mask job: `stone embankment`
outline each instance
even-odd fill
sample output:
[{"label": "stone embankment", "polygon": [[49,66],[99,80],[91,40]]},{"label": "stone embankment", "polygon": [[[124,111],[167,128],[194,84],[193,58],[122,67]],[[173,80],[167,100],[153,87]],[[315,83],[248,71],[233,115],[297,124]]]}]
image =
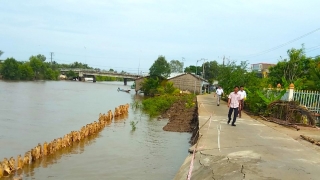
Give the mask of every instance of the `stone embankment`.
[{"label": "stone embankment", "polygon": [[[279,125],[265,123],[251,118],[243,113],[242,118],[238,118],[235,127],[227,124],[227,115],[228,109],[225,102],[221,102],[220,106],[216,106],[216,100],[212,95],[208,95],[201,95],[197,96],[199,119],[199,140],[189,150],[190,154],[180,168],[174,179],[178,180],[195,179],[193,180],[214,179],[225,179],[229,180],[236,179],[250,179],[255,180],[266,179],[293,180],[310,179],[319,179],[320,175],[320,150],[315,148],[316,145],[307,144],[299,138],[295,138],[287,134],[287,129],[282,131],[280,127],[274,128]],[[290,128],[290,131],[297,131]]]}]

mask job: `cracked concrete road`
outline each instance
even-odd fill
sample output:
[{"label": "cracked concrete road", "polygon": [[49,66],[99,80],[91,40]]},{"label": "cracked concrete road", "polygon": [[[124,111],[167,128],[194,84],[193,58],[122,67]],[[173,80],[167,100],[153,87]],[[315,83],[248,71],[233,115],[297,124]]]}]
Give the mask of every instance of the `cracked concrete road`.
[{"label": "cracked concrete road", "polygon": [[[192,180],[198,180],[213,179],[220,180],[224,179],[229,180],[237,179],[266,180],[299,180],[304,179],[313,180],[320,179],[320,152],[308,146],[307,146],[287,135],[244,114],[242,118],[237,118],[236,127],[227,124],[227,114],[228,110],[226,102],[221,102],[220,106],[216,106],[216,98],[211,94],[206,95],[200,95],[197,97],[199,109],[199,127],[203,126],[200,130],[201,137],[199,141],[195,155],[191,177]],[[186,159],[174,179],[177,180],[186,180],[192,159],[192,153]],[[193,152],[194,148],[193,146],[188,151]]]}]

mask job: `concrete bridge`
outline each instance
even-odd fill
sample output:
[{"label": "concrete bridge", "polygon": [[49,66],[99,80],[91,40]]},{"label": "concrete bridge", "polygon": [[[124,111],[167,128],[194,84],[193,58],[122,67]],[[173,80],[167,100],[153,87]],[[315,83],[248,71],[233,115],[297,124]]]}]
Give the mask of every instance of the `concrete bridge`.
[{"label": "concrete bridge", "polygon": [[70,71],[72,71],[79,74],[78,75],[78,76],[80,80],[84,78],[85,77],[93,77],[93,82],[96,82],[95,79],[96,76],[103,76],[114,77],[123,78],[124,80],[124,85],[128,85],[127,84],[128,79],[134,80],[141,77],[145,77],[143,75],[127,73],[119,73],[111,71],[107,71],[101,70],[103,71],[91,69],[60,69],[61,74],[65,74]]}]

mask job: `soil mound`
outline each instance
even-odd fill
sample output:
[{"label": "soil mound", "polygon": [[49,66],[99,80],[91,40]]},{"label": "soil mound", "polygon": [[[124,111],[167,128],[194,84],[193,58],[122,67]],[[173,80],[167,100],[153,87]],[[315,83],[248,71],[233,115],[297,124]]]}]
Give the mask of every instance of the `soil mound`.
[{"label": "soil mound", "polygon": [[169,120],[167,124],[163,127],[163,130],[167,131],[176,132],[192,132],[193,134],[191,138],[190,143],[193,144],[196,139],[196,133],[198,129],[198,110],[197,106],[196,99],[194,99],[195,105],[194,107],[186,107],[186,102],[182,100],[180,100],[176,102],[163,114],[162,113],[162,118],[169,118]]}]

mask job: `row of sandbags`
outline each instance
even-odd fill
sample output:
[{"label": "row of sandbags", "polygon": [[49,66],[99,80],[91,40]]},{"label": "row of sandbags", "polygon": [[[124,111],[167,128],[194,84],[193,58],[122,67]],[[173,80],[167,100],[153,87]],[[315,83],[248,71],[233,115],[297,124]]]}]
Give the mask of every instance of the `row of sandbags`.
[{"label": "row of sandbags", "polygon": [[31,151],[26,152],[24,156],[18,155],[17,160],[12,157],[10,159],[4,158],[2,162],[0,162],[0,178],[4,176],[8,176],[12,174],[17,170],[22,169],[23,167],[32,163],[44,156],[51,155],[57,151],[63,148],[67,147],[72,146],[73,142],[78,142],[91,135],[96,133],[100,130],[105,127],[105,125],[111,122],[113,118],[118,118],[128,114],[129,104],[125,104],[115,108],[113,113],[110,109],[107,114],[101,114],[100,112],[98,121],[94,121],[94,122],[82,127],[79,131],[72,131],[68,134],[67,134],[62,137],[55,139],[48,143],[44,141],[43,145],[39,144],[35,147],[30,150]]}]

